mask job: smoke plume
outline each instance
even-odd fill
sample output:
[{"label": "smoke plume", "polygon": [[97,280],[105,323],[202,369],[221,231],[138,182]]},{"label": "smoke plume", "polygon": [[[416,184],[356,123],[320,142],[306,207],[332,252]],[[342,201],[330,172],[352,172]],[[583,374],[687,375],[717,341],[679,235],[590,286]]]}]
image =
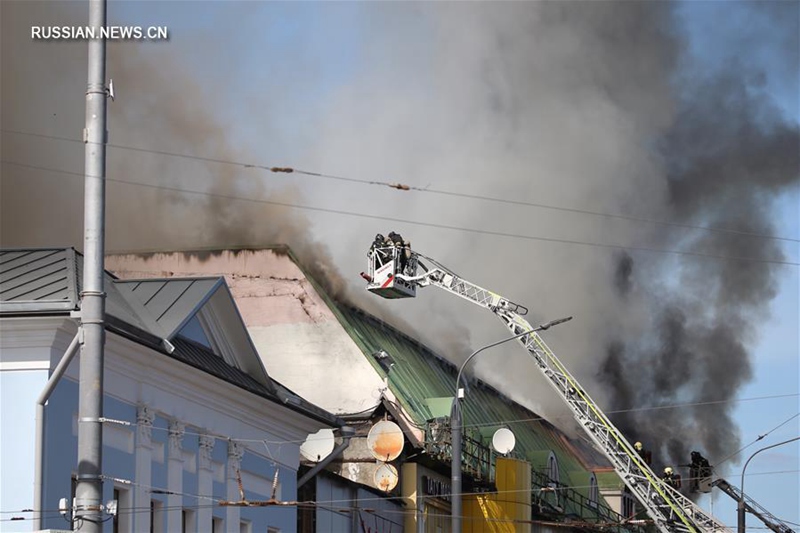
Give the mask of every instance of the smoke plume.
[{"label": "smoke plume", "polygon": [[[546,334],[546,339],[603,408],[627,411],[613,416],[625,433],[656,451],[656,463],[684,464],[691,449],[700,449],[713,462],[739,449],[739,435],[727,403],[751,377],[752,347],[775,292],[781,252],[771,214],[777,200],[798,191],[797,68],[798,4],[789,2],[725,5],[746,17],[748,26],[713,35],[699,47],[690,44],[681,5],[662,2],[570,2],[490,3],[340,3],[302,4],[266,3],[176,3],[147,14],[130,2],[109,3],[112,23],[172,24],[170,42],[109,44],[108,76],[114,78],[118,100],[109,103],[107,251],[144,251],[286,244],[328,289],[395,324],[455,361],[506,333],[486,311],[429,288],[413,300],[385,302],[364,293],[358,275],[375,232],[399,231],[421,250],[468,279],[529,307],[531,324],[573,314],[577,319]],[[77,245],[82,242],[82,143],[83,122],[86,61],[86,43],[30,40],[30,25],[84,24],[85,3],[2,2],[2,173],[0,235],[3,246]],[[563,427],[570,416],[520,350],[508,345],[483,355],[477,373]],[[301,175],[276,175],[246,164],[293,167],[367,181],[402,182],[427,192]],[[475,198],[502,198],[571,208],[565,212]],[[672,410],[629,411],[677,403],[695,406]],[[581,211],[624,214],[640,221],[594,216]],[[471,198],[437,194],[432,191],[467,193]],[[667,221],[684,226],[646,223],[643,219]],[[483,230],[491,235],[442,227]]]}]

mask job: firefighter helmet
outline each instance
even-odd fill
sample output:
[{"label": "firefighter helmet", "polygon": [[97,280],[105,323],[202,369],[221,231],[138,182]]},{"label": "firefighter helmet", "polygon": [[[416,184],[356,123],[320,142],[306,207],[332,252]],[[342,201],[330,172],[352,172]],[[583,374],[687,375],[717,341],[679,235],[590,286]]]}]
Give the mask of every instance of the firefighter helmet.
[{"label": "firefighter helmet", "polygon": [[634,448],[638,451],[642,451],[643,447],[642,443],[638,441],[634,444]]},{"label": "firefighter helmet", "polygon": [[670,467],[666,467],[664,470],[664,474],[667,475],[672,475],[673,471],[674,470]]}]

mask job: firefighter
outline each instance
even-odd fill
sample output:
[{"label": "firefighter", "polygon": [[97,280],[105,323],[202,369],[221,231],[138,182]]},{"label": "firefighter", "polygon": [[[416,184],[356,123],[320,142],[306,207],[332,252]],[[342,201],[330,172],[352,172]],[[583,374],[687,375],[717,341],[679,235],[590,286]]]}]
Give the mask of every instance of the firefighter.
[{"label": "firefighter", "polygon": [[681,483],[680,475],[674,473],[672,467],[666,467],[663,474],[662,479],[665,483],[671,486],[676,489],[680,489]]},{"label": "firefighter", "polygon": [[699,451],[691,451],[691,462],[689,466],[690,470],[690,492],[699,492],[700,488],[699,486],[701,479],[710,478],[712,474],[712,470],[708,460],[701,455]]},{"label": "firefighter", "polygon": [[396,249],[396,255],[399,260],[399,267],[397,271],[399,273],[404,273],[408,262],[411,256],[410,242],[403,239],[401,235],[392,231],[388,235],[388,240]]},{"label": "firefighter", "polygon": [[650,451],[643,448],[643,444],[638,441],[633,445],[638,454],[644,461],[647,465],[651,464],[652,455]]},{"label": "firefighter", "polygon": [[370,248],[370,255],[374,256],[375,266],[376,269],[385,264],[390,255],[387,249],[393,245],[392,241],[385,237],[381,234],[377,234]]}]

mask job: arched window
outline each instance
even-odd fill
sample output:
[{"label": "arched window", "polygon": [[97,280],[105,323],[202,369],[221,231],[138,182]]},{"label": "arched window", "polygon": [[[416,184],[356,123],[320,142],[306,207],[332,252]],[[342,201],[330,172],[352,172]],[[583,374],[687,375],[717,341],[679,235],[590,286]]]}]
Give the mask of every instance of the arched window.
[{"label": "arched window", "polygon": [[589,506],[597,509],[599,498],[599,489],[596,477],[594,473],[591,473],[589,479],[589,492],[588,496],[589,502]]},{"label": "arched window", "polygon": [[548,460],[547,474],[550,479],[556,483],[559,483],[560,481],[559,471],[557,458],[553,452],[551,451],[549,455]]}]

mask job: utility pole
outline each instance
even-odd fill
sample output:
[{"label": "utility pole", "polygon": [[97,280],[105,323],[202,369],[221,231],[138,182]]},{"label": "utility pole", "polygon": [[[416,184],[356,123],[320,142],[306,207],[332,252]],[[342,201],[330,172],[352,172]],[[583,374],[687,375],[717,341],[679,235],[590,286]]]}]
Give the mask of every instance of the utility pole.
[{"label": "utility pole", "polygon": [[80,366],[78,435],[78,471],[74,513],[78,532],[99,533],[102,529],[102,424],[100,420],[103,414],[104,327],[105,307],[104,274],[105,163],[107,92],[105,86],[106,41],[99,30],[106,25],[106,0],[89,0],[89,26],[95,29],[96,37],[88,41],[88,82],[86,94],[85,128],[83,134],[85,146],[84,247],[83,284],[81,295],[81,329],[83,333]]}]

